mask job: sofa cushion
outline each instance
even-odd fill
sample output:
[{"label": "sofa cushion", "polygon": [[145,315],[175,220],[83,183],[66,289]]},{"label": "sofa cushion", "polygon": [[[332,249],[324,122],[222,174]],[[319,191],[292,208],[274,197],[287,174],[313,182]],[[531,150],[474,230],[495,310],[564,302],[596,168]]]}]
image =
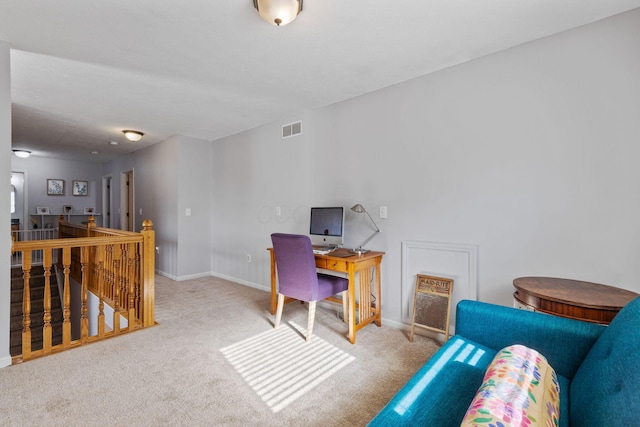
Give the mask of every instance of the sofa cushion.
[{"label": "sofa cushion", "polygon": [[640,296],[622,309],[602,334],[588,354],[571,382],[570,395],[570,405],[571,424],[577,426],[625,426],[640,425]]},{"label": "sofa cushion", "polygon": [[443,427],[458,427],[473,397],[481,383],[487,367],[497,352],[456,335],[450,338],[442,347],[398,392],[386,406],[370,421],[369,426],[408,426],[425,425]]},{"label": "sofa cushion", "polygon": [[461,425],[462,427],[485,426],[555,426],[559,424],[559,386],[556,374],[543,355],[532,349],[521,345],[513,345],[500,350],[486,371],[483,382],[471,403]]}]

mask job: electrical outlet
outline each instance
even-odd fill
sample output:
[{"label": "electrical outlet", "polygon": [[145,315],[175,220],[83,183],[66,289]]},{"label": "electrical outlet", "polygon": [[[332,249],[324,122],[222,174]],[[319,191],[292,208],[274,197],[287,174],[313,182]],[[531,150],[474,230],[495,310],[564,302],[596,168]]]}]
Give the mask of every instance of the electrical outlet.
[{"label": "electrical outlet", "polygon": [[247,262],[250,263],[251,261],[251,254],[247,254]]}]

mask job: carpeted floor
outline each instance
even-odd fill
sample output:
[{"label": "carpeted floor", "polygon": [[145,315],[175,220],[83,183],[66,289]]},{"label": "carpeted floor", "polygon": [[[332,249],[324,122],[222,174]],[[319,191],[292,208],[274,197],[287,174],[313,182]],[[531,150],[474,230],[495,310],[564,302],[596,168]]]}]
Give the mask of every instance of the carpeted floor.
[{"label": "carpeted floor", "polygon": [[[0,425],[5,426],[215,426],[363,426],[374,416],[403,384],[440,347],[436,341],[419,336],[410,344],[406,332],[387,327],[367,326],[358,332],[356,345],[351,345],[346,338],[346,325],[335,315],[342,307],[317,307],[313,341],[343,358],[340,368],[303,387],[295,387],[278,400],[265,400],[227,356],[234,349],[260,336],[292,334],[303,342],[295,327],[306,324],[306,306],[296,303],[287,304],[280,329],[273,331],[273,316],[268,313],[269,295],[265,292],[213,277],[177,282],[158,276],[156,280],[156,319],[159,325],[148,329],[44,358],[1,369]],[[289,362],[282,370],[299,369]]]}]

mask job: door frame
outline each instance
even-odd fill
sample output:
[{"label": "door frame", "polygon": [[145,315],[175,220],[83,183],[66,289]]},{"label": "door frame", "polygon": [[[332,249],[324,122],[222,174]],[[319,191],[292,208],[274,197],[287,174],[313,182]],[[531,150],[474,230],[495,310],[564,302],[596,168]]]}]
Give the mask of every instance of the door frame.
[{"label": "door frame", "polygon": [[120,177],[120,229],[122,230],[135,231],[135,203],[134,170],[132,169],[128,171],[121,172]]},{"label": "door frame", "polygon": [[113,176],[110,174],[102,176],[102,196],[103,218],[103,222],[102,227],[113,228],[113,221],[114,223],[113,214]]}]

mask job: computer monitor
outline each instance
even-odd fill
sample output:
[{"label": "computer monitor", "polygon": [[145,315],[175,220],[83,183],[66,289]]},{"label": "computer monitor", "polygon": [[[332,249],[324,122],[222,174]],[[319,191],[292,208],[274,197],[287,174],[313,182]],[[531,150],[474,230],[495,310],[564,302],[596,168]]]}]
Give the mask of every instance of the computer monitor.
[{"label": "computer monitor", "polygon": [[310,238],[313,245],[332,246],[341,246],[343,243],[344,219],[344,207],[312,207],[310,217]]}]

